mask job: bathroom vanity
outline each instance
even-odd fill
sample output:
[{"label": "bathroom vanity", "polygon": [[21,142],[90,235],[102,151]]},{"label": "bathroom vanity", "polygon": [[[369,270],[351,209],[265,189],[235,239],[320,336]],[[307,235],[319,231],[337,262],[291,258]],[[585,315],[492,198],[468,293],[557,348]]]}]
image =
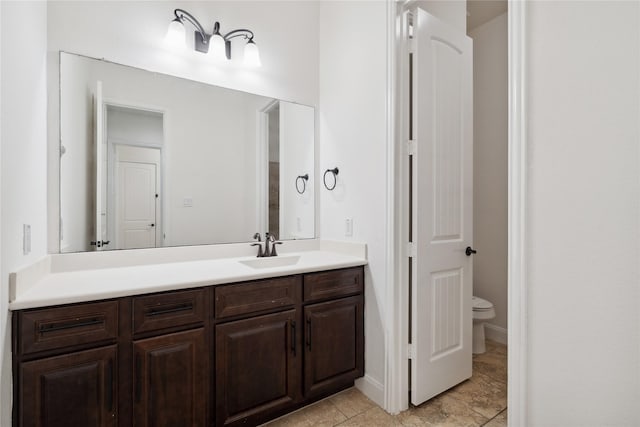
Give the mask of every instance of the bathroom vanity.
[{"label": "bathroom vanity", "polygon": [[[352,385],[355,379],[364,375],[364,333],[363,326],[364,260],[343,255],[348,262],[341,265],[361,264],[344,268],[335,262],[322,270],[307,261],[299,261],[297,266],[257,268],[264,271],[247,274],[267,277],[218,283],[159,292],[132,289],[130,295],[68,304],[13,310],[14,394],[14,424],[24,426],[116,425],[177,426],[199,426],[256,425],[279,416]],[[300,254],[301,259],[323,258],[318,253]],[[241,264],[245,258],[210,262]],[[26,296],[16,300],[14,306],[29,304]],[[73,272],[85,276],[100,271]],[[126,273],[146,266],[124,268]],[[314,271],[287,274],[301,269]],[[64,280],[64,275],[50,280]]]}]

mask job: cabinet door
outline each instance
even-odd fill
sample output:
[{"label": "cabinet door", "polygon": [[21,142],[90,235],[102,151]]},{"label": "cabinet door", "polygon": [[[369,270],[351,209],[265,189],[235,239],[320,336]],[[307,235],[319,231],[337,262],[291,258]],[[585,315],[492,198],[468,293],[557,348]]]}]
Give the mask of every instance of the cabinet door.
[{"label": "cabinet door", "polygon": [[208,394],[208,354],[203,328],[165,335],[133,342],[134,366],[134,426],[177,427],[205,426],[207,417],[206,402]]},{"label": "cabinet door", "polygon": [[117,354],[116,345],[27,362],[20,363],[19,425],[26,426],[66,427],[71,426],[116,426],[117,378]]},{"label": "cabinet door", "polygon": [[300,369],[300,333],[297,321],[297,310],[293,309],[287,311],[216,325],[216,418],[218,427],[235,423],[239,424],[254,425],[301,399]]},{"label": "cabinet door", "polygon": [[363,308],[362,296],[355,296],[318,304],[310,305],[304,308],[305,330],[305,380],[304,384],[305,398],[309,398],[328,393],[347,386],[352,383],[354,379],[363,375],[364,359]]}]

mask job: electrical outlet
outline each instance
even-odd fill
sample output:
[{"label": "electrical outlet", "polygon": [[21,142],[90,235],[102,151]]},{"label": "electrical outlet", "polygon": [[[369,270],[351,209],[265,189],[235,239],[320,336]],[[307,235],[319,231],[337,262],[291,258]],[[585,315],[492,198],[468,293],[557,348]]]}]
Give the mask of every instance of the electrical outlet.
[{"label": "electrical outlet", "polygon": [[28,255],[31,251],[31,226],[28,224],[23,224],[23,253],[24,255]]},{"label": "electrical outlet", "polygon": [[345,237],[352,237],[353,235],[353,219],[351,218],[346,218],[345,221]]}]

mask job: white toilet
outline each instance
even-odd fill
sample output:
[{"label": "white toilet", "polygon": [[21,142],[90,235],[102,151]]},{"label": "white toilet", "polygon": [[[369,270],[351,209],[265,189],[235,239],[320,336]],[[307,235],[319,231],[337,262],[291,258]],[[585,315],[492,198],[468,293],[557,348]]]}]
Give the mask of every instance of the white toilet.
[{"label": "white toilet", "polygon": [[473,317],[473,337],[472,350],[473,354],[480,354],[486,352],[485,339],[485,321],[495,318],[495,311],[492,303],[484,299],[474,296],[472,297]]}]

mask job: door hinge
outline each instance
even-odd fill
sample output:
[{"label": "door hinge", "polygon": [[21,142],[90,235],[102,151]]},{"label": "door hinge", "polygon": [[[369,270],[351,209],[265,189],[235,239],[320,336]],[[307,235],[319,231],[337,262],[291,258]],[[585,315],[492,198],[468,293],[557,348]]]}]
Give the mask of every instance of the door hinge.
[{"label": "door hinge", "polygon": [[411,37],[409,37],[407,45],[409,55],[415,53],[415,39],[412,35]]},{"label": "door hinge", "polygon": [[407,355],[408,359],[414,359],[414,347],[412,344],[408,344],[407,347]]},{"label": "door hinge", "polygon": [[415,155],[417,150],[417,145],[415,140],[408,140],[406,143],[406,151],[407,155]]},{"label": "door hinge", "polygon": [[410,257],[415,257],[416,255],[416,251],[415,244],[412,242],[408,242],[407,245],[407,256]]}]

